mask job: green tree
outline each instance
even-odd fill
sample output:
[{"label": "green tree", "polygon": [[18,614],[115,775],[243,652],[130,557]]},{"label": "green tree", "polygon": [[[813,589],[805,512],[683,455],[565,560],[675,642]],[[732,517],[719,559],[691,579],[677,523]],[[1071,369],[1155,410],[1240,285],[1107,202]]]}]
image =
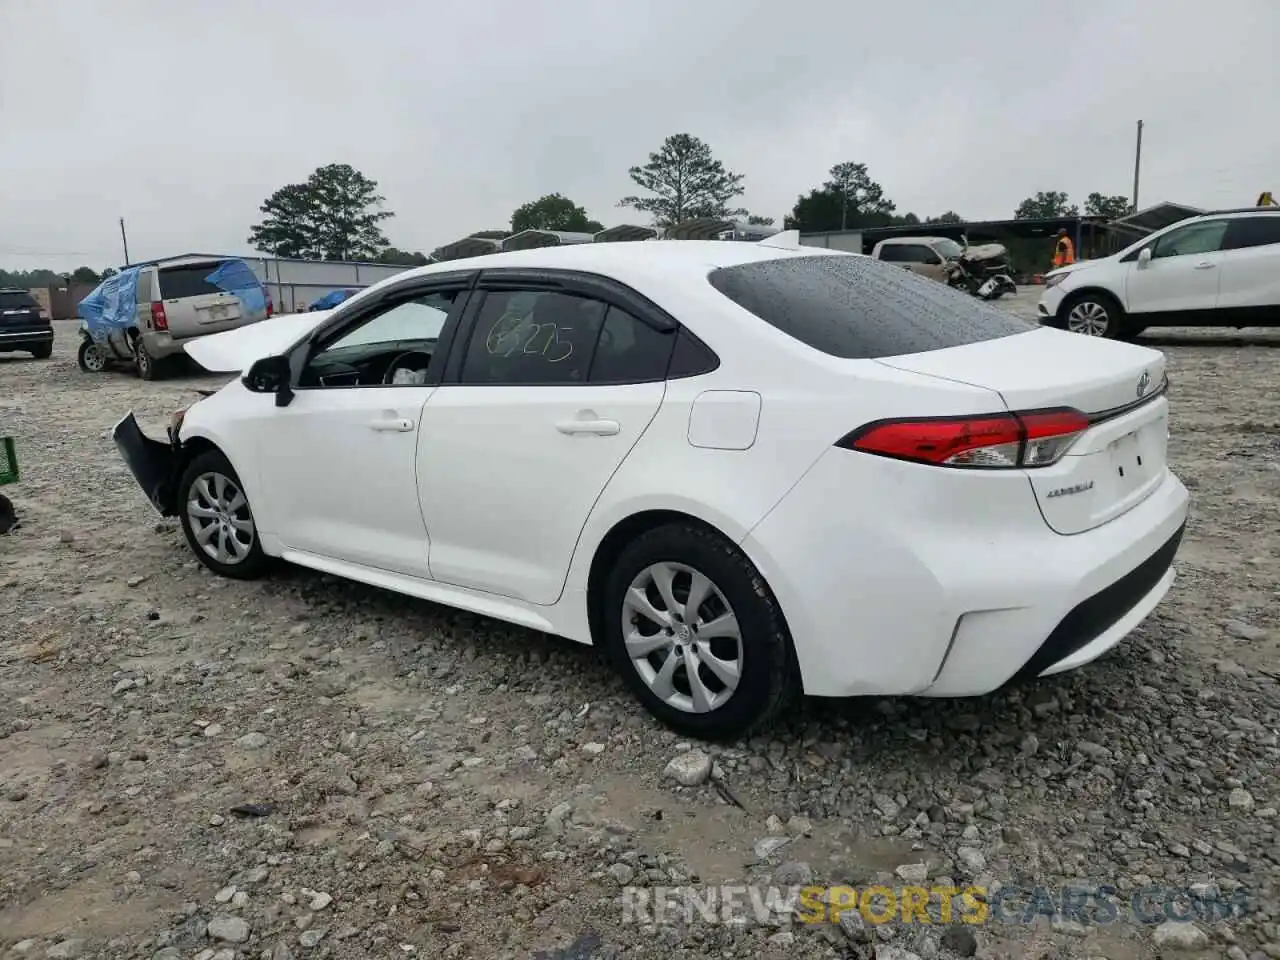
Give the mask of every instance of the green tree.
[{"label": "green tree", "polygon": [[552,193],[524,204],[515,210],[511,217],[511,228],[513,233],[534,229],[553,231],[595,233],[604,228],[600,223],[589,218],[587,211],[559,193]]},{"label": "green tree", "polygon": [[869,177],[866,164],[846,162],[833,166],[829,172],[829,179],[821,186],[798,198],[792,212],[784,221],[784,229],[797,229],[803,232],[817,232],[890,225],[895,222],[894,212],[896,205],[885,197],[883,188]]},{"label": "green tree", "polygon": [[1057,191],[1041,191],[1023,201],[1017,208],[1014,215],[1015,219],[1047,219],[1079,216],[1078,207],[1069,203],[1068,193]]},{"label": "green tree", "polygon": [[965,218],[953,211],[949,210],[941,214],[926,221],[932,223],[963,223]]},{"label": "green tree", "polygon": [[748,215],[745,209],[728,207],[731,200],[743,193],[744,175],[731,172],[713,155],[710,146],[696,137],[684,133],[668,136],[658,151],[651,153],[645,166],[632,166],[628,172],[632,180],[651,196],[627,196],[617,204],[651,215],[656,226],[669,227],[688,219],[701,218],[726,218]]},{"label": "green tree", "polygon": [[748,214],[746,222],[750,225],[769,226],[773,226],[775,222],[775,218],[752,214]]},{"label": "green tree", "polygon": [[389,245],[374,258],[374,262],[385,264],[412,266],[423,266],[430,262],[430,258],[420,252],[410,252],[401,250]]},{"label": "green tree", "polygon": [[98,284],[102,279],[101,275],[88,266],[80,266],[73,271],[71,275],[73,281],[84,283]]},{"label": "green tree", "polygon": [[347,164],[330,164],[314,170],[305,183],[286,185],[275,192],[259,207],[265,218],[251,228],[248,242],[257,250],[283,257],[335,260],[372,259],[389,245],[379,225],[394,214],[380,209],[385,199],[377,191],[377,183]]},{"label": "green tree", "polygon": [[1110,219],[1120,219],[1132,213],[1132,206],[1127,197],[1120,195],[1106,196],[1095,192],[1089,194],[1085,202],[1085,211],[1086,215],[1106,217]]},{"label": "green tree", "polygon": [[105,280],[119,273],[116,269],[109,267],[102,271],[100,276],[101,280]]}]

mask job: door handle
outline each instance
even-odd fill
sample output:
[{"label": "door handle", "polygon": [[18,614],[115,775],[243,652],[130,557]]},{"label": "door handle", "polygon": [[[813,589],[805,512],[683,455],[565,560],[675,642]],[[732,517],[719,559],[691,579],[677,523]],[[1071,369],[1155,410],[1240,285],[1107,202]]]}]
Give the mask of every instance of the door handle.
[{"label": "door handle", "polygon": [[414,428],[415,424],[412,419],[404,418],[391,418],[387,419],[375,419],[369,423],[370,429],[379,432],[411,432]]},{"label": "door handle", "polygon": [[581,435],[614,436],[620,432],[620,424],[616,421],[604,419],[575,419],[558,422],[555,428],[561,433],[567,435]]},{"label": "door handle", "polygon": [[1209,269],[1214,267],[1216,265],[1214,263],[1207,261],[1202,261],[1194,264],[1194,269]]}]

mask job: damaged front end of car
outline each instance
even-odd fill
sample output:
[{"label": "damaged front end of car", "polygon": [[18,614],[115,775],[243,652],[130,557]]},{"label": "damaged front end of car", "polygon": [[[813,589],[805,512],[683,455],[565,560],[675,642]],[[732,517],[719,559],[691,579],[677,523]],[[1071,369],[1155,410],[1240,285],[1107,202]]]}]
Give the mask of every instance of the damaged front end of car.
[{"label": "damaged front end of car", "polygon": [[113,427],[112,439],[139,486],[163,517],[177,516],[177,496],[178,484],[187,459],[179,434],[185,410],[174,414],[167,431],[168,443],[148,437],[138,425],[135,415],[131,412]]}]

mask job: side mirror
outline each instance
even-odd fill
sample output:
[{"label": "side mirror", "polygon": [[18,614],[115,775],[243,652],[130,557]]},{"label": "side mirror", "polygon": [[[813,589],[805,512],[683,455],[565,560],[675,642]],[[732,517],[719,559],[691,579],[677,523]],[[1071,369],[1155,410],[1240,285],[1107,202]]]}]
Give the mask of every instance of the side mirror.
[{"label": "side mirror", "polygon": [[1148,265],[1152,258],[1152,251],[1150,247],[1144,247],[1139,254],[1137,260],[1139,267],[1144,267]]},{"label": "side mirror", "polygon": [[278,355],[260,359],[254,362],[242,378],[242,383],[248,391],[258,393],[275,393],[277,406],[287,406],[294,395],[289,383],[291,373],[288,357]]}]

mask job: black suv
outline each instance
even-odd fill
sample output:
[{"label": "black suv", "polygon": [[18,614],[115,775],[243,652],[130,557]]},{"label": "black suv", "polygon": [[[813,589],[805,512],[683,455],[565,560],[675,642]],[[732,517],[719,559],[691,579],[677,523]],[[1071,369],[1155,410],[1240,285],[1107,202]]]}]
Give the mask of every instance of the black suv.
[{"label": "black suv", "polygon": [[40,305],[28,291],[16,288],[0,288],[0,353],[19,351],[30,352],[36,359],[47,359],[52,355],[54,332],[50,320],[42,315]]}]

